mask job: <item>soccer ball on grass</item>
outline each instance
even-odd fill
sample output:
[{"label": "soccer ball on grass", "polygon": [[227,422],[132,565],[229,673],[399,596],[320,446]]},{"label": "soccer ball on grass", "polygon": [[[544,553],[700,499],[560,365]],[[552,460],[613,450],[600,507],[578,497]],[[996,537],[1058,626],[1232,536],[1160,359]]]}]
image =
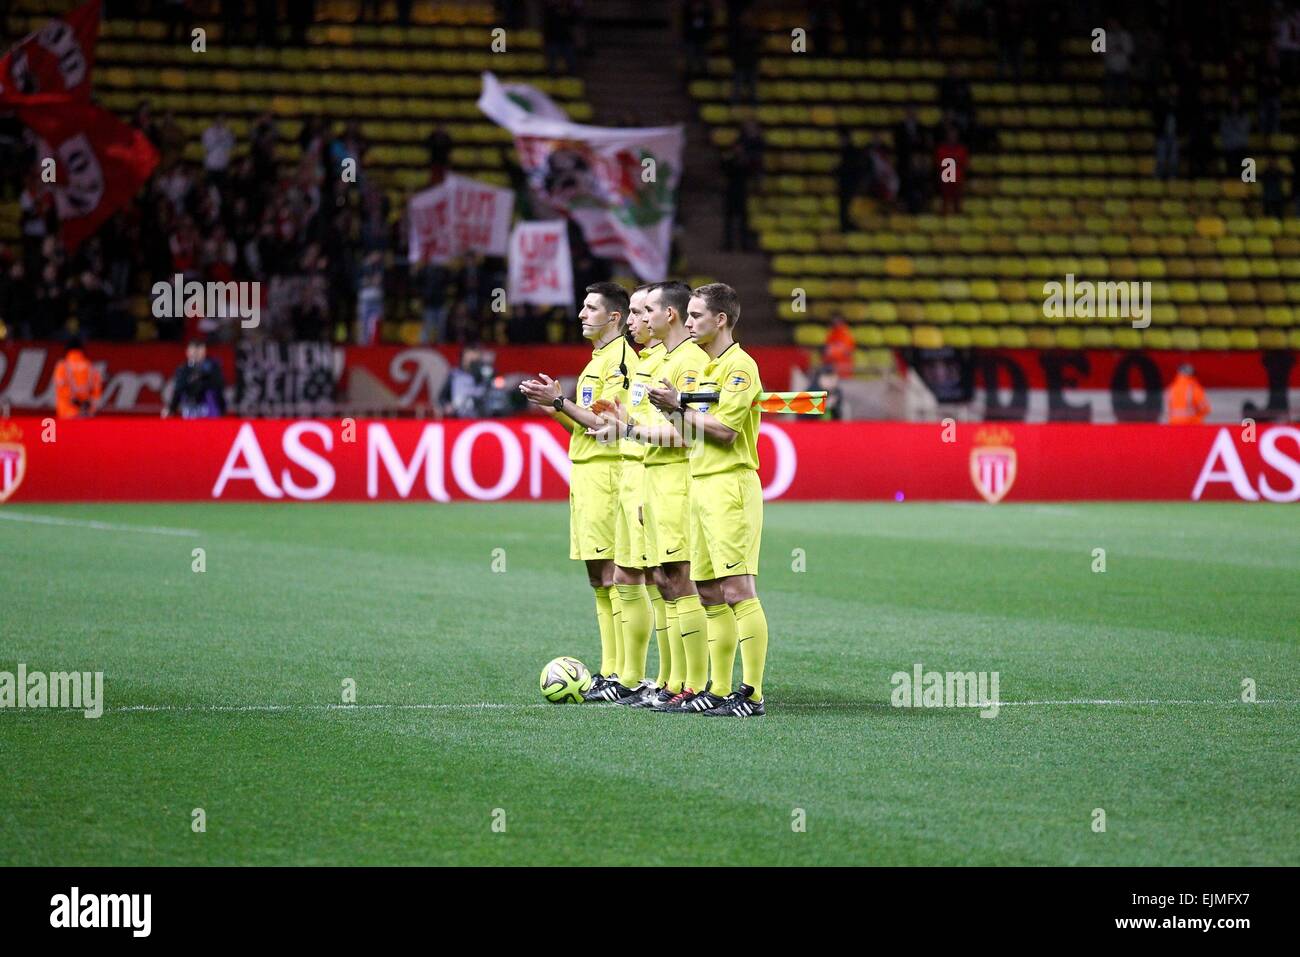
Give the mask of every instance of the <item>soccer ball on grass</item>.
[{"label": "soccer ball on grass", "polygon": [[562,656],[552,660],[543,668],[540,678],[540,687],[543,697],[553,703],[578,703],[582,701],[582,694],[591,688],[592,680],[590,672],[582,662],[572,657]]}]

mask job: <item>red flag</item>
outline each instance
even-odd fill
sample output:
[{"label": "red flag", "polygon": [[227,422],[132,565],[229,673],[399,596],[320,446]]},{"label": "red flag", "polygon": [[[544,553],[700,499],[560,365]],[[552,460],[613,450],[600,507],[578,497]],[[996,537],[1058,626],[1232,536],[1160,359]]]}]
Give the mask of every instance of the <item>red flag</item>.
[{"label": "red flag", "polygon": [[79,102],[88,101],[91,91],[91,79],[100,24],[101,0],[92,0],[61,18],[50,20],[38,30],[24,38],[0,59],[0,105],[25,106],[25,97],[43,94],[64,94]]},{"label": "red flag", "polygon": [[65,247],[71,253],[109,217],[128,203],[147,180],[159,161],[158,152],[147,137],[102,108],[89,104],[67,104],[51,108],[24,108],[19,110],[19,119],[39,137],[40,169],[48,168],[48,159],[54,159],[55,182],[51,184],[62,224]]}]

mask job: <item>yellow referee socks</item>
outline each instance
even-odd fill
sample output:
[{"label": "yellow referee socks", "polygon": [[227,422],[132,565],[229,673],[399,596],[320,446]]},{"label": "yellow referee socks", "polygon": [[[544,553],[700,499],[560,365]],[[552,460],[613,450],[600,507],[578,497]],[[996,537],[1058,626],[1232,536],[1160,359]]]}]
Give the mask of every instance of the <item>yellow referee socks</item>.
[{"label": "yellow referee socks", "polygon": [[618,595],[621,612],[622,642],[623,653],[619,678],[621,684],[627,688],[633,688],[643,681],[653,621],[650,605],[645,586],[640,584],[619,584],[614,587]]},{"label": "yellow referee socks", "polygon": [[652,611],[653,621],[659,657],[659,662],[656,686],[663,687],[668,683],[671,673],[671,645],[668,632],[666,603],[656,585],[645,585]]},{"label": "yellow referee socks", "polygon": [[762,684],[768,645],[768,623],[758,598],[740,601],[733,608],[742,660],[742,682],[754,688],[749,700],[762,701]]},{"label": "yellow referee socks", "polygon": [[670,674],[667,688],[675,694],[681,691],[686,675],[685,655],[683,650],[677,601],[665,599],[666,616],[670,645]]},{"label": "yellow referee socks", "polygon": [[612,631],[613,645],[611,671],[603,672],[607,675],[612,674],[621,674],[623,661],[623,642],[621,608],[620,596],[616,587],[610,587],[608,591],[611,605]]},{"label": "yellow referee socks", "polygon": [[678,617],[685,657],[686,673],[685,683],[687,688],[699,692],[703,690],[708,679],[709,654],[708,650],[705,613],[697,595],[689,595],[677,599]]},{"label": "yellow referee socks", "polygon": [[601,648],[601,661],[599,673],[606,676],[616,667],[615,658],[614,626],[609,587],[599,587],[593,589],[595,595],[596,613],[599,629]]},{"label": "yellow referee socks", "polygon": [[723,698],[731,693],[733,669],[738,640],[736,620],[730,605],[724,604],[704,606],[707,623],[708,654],[710,662],[712,682],[711,692]]}]

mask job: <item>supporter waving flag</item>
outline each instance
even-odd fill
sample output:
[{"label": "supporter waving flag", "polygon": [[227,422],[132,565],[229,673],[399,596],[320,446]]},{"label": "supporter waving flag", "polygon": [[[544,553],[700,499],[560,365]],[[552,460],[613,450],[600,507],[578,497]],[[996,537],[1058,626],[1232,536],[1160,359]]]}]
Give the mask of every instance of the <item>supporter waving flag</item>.
[{"label": "supporter waving flag", "polygon": [[105,110],[94,105],[68,103],[53,109],[32,107],[19,110],[19,119],[39,137],[40,164],[44,167],[52,160],[55,179],[51,184],[63,230],[63,241],[71,253],[116,211],[126,205],[145,182],[159,162],[159,153],[146,137]]},{"label": "supporter waving flag", "polygon": [[92,0],[59,19],[53,19],[20,41],[0,59],[0,106],[37,105],[27,98],[40,96],[43,102],[48,102],[47,95],[65,95],[75,102],[86,102],[90,99],[97,41],[100,27],[101,0]]}]

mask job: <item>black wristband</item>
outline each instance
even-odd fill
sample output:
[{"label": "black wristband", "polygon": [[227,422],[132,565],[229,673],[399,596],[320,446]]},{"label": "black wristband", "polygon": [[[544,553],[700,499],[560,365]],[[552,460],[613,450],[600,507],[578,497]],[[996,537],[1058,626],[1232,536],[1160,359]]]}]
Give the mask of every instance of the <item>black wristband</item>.
[{"label": "black wristband", "polygon": [[565,397],[562,395],[552,400],[552,407],[557,411],[563,411],[565,401]]}]

